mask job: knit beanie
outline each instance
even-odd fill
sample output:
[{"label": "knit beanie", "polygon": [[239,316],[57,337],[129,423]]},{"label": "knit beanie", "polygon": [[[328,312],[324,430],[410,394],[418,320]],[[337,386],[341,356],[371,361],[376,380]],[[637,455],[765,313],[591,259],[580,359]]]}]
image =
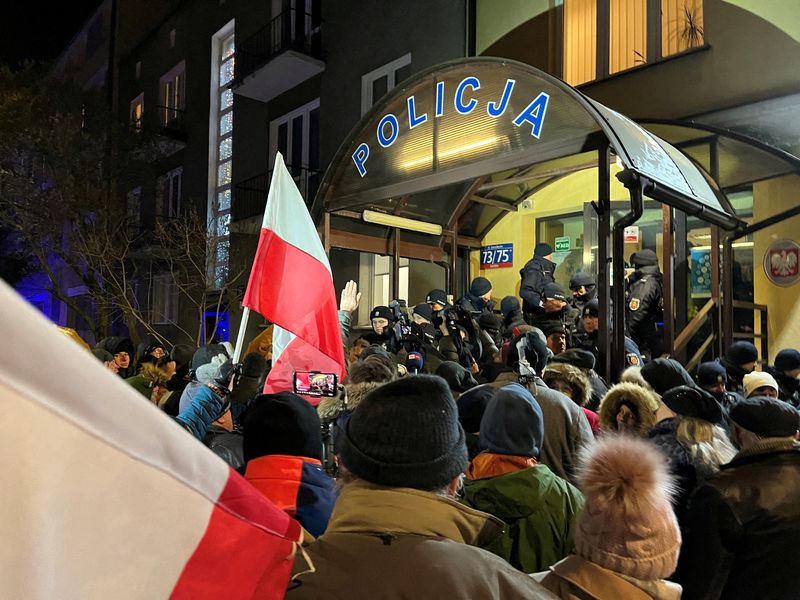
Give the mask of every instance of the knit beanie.
[{"label": "knit beanie", "polygon": [[800,352],[796,349],[786,349],[779,351],[775,358],[774,365],[777,371],[785,373],[800,368]]},{"label": "knit beanie", "polygon": [[456,402],[458,410],[458,419],[466,433],[476,433],[480,431],[481,420],[486,408],[496,391],[494,387],[488,384],[485,384],[472,388],[461,395]]},{"label": "knit beanie", "polygon": [[540,243],[535,246],[534,251],[534,257],[543,257],[548,256],[554,252],[552,246],[546,243]]},{"label": "knit beanie", "polygon": [[243,449],[245,461],[268,455],[285,455],[305,457],[322,460],[322,443],[320,419],[315,408],[307,401],[290,392],[280,392],[273,394],[261,394],[254,399],[246,412],[243,423]]},{"label": "knit beanie", "polygon": [[649,249],[644,249],[633,254],[631,258],[632,262],[636,267],[658,265],[658,258],[655,252]]},{"label": "knit beanie", "polygon": [[594,369],[596,360],[594,354],[586,350],[578,348],[571,348],[559,354],[552,359],[552,362],[557,363],[563,363],[570,364],[579,368],[589,370]]},{"label": "knit beanie", "polygon": [[662,395],[671,388],[683,385],[693,385],[694,382],[689,374],[679,362],[670,358],[656,358],[647,363],[641,370],[641,375],[653,389],[657,394]]},{"label": "knit beanie", "polygon": [[570,289],[577,288],[582,286],[587,287],[596,285],[596,284],[592,276],[588,273],[584,271],[579,271],[572,276],[569,282]]},{"label": "knit beanie", "polygon": [[710,361],[699,364],[697,375],[697,382],[701,387],[714,386],[727,381],[727,373],[725,367],[717,361]]},{"label": "knit beanie", "polygon": [[646,581],[666,578],[676,570],[681,540],[681,534],[671,504],[674,489],[664,457],[649,441],[623,435],[608,435],[600,438],[581,454],[578,479],[579,487],[585,496],[585,504],[576,521],[575,545],[578,556],[620,574]]},{"label": "knit beanie", "polygon": [[730,345],[725,353],[726,360],[732,365],[739,366],[753,362],[758,361],[758,352],[753,343],[741,340]]},{"label": "knit beanie", "polygon": [[357,477],[376,484],[392,487],[405,487],[433,491],[445,486],[466,469],[468,457],[464,431],[458,421],[457,408],[446,382],[437,376],[418,375],[403,378],[384,385],[368,394],[353,412],[341,435],[340,459],[346,468]]},{"label": "knit beanie", "polygon": [[758,388],[765,387],[771,387],[777,392],[779,392],[779,387],[776,381],[772,375],[768,373],[759,371],[754,371],[743,376],[743,385],[746,398],[752,395]]},{"label": "knit beanie", "polygon": [[478,385],[477,381],[473,378],[471,372],[459,364],[453,361],[443,361],[438,367],[436,371],[436,375],[444,379],[452,392],[464,392]]},{"label": "knit beanie", "polygon": [[393,320],[394,316],[392,311],[389,307],[385,306],[375,306],[370,313],[370,319],[383,318],[390,322]]},{"label": "knit beanie", "polygon": [[484,295],[492,290],[492,286],[489,280],[484,277],[479,277],[474,278],[471,284],[469,290],[470,294],[474,296],[479,297]]},{"label": "knit beanie", "polygon": [[479,444],[481,448],[494,453],[538,458],[540,453],[544,436],[544,422],[541,407],[528,390],[519,383],[512,383],[501,388],[496,392],[487,406],[480,423],[480,431]]},{"label": "knit beanie", "polygon": [[506,296],[501,300],[500,308],[502,315],[504,319],[508,319],[510,314],[521,309],[519,300],[514,296]]},{"label": "knit beanie", "polygon": [[493,313],[485,312],[478,317],[478,324],[482,330],[488,330],[492,330],[490,329],[498,330],[503,326],[498,316]]},{"label": "knit beanie", "polygon": [[412,312],[428,321],[432,321],[432,310],[430,306],[426,303],[422,303],[415,305]]}]

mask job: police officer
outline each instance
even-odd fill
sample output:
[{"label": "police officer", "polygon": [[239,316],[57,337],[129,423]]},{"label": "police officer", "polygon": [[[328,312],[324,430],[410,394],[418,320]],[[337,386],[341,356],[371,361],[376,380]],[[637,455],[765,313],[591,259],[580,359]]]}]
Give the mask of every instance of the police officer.
[{"label": "police officer", "polygon": [[372,345],[379,345],[385,348],[390,338],[390,330],[393,325],[394,316],[392,310],[386,306],[375,306],[370,313],[370,319],[372,327],[372,331],[362,337]]},{"label": "police officer", "polygon": [[[583,332],[575,336],[574,347],[589,351],[595,356],[597,368],[602,370],[601,365],[605,364],[598,346],[599,330],[599,301],[595,298],[587,303],[584,307],[582,313],[582,322]],[[630,366],[642,366],[643,363],[640,351],[638,347],[631,338],[625,336],[624,341],[624,365],[626,368]]]},{"label": "police officer", "polygon": [[656,324],[663,321],[663,304],[662,275],[658,266],[658,258],[655,252],[649,249],[645,249],[633,254],[631,258],[635,270],[630,277],[626,294],[626,332],[638,346],[644,356],[648,358],[660,356],[663,350],[663,343]]},{"label": "police officer", "polygon": [[521,280],[520,296],[523,300],[523,312],[527,323],[531,324],[535,315],[543,313],[543,306],[542,294],[546,284],[555,282],[554,275],[556,264],[552,262],[553,247],[546,243],[538,243],[535,248],[533,258],[527,262],[520,272]]},{"label": "police officer", "polygon": [[460,307],[476,318],[483,313],[492,313],[494,309],[495,303],[491,298],[492,294],[492,285],[490,281],[484,277],[478,276],[471,283],[468,292],[460,299],[456,302],[456,306]]},{"label": "police officer", "polygon": [[597,297],[596,282],[590,274],[584,271],[581,271],[574,274],[569,281],[569,287],[572,293],[571,305],[575,308],[575,319],[574,330],[578,333],[583,333],[582,316],[582,311],[586,304]]},{"label": "police officer", "polygon": [[568,348],[573,344],[574,328],[576,317],[579,313],[568,303],[566,294],[561,286],[554,282],[550,282],[545,285],[541,295],[542,306],[538,312],[533,313],[530,324],[543,330],[545,326],[550,324],[554,321],[560,322],[564,329]]}]

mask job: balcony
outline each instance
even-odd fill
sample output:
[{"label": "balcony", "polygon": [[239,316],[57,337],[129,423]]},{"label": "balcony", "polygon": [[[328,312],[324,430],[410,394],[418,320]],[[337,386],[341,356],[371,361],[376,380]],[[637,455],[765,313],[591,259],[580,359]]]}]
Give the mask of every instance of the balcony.
[{"label": "balcony", "polygon": [[[256,233],[260,227],[266,204],[272,173],[271,170],[241,182],[235,186],[233,200],[231,208],[231,230],[246,233]],[[323,173],[319,171],[303,167],[286,166],[291,174],[307,206],[311,205],[318,189]]]},{"label": "balcony", "polygon": [[184,116],[184,110],[173,107],[160,105],[155,107],[158,112],[159,122],[159,128],[158,133],[163,136],[182,142],[187,142],[186,128]]},{"label": "balcony", "polygon": [[325,70],[325,65],[323,61],[321,39],[322,28],[319,16],[295,9],[288,9],[271,20],[269,24],[236,47],[234,80],[231,85],[233,92],[265,103]]},{"label": "balcony", "polygon": [[128,128],[135,146],[133,152],[134,159],[146,162],[156,162],[184,149],[187,142],[187,133],[185,125],[184,110],[172,107],[159,105],[147,109],[135,119],[130,120]]}]

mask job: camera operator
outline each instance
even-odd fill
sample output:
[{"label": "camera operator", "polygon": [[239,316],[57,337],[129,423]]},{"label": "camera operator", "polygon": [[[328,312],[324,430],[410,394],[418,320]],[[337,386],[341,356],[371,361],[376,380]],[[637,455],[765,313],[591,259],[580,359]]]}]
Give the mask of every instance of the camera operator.
[{"label": "camera operator", "polygon": [[370,319],[372,328],[372,332],[365,334],[363,338],[372,345],[379,345],[385,347],[389,341],[390,337],[390,330],[394,320],[394,314],[391,308],[387,306],[376,306],[370,312]]},{"label": "camera operator", "polygon": [[462,308],[476,318],[483,313],[492,313],[494,309],[495,303],[492,299],[492,286],[490,281],[483,277],[477,277],[471,282],[469,290],[463,297],[456,302],[456,306]]},{"label": "camera operator", "polygon": [[461,307],[455,307],[441,312],[434,317],[434,325],[437,325],[443,337],[439,340],[438,350],[446,360],[451,360],[460,364],[474,374],[479,373],[479,366],[476,357],[480,358],[482,351],[482,346],[479,336],[479,331],[469,313]]}]

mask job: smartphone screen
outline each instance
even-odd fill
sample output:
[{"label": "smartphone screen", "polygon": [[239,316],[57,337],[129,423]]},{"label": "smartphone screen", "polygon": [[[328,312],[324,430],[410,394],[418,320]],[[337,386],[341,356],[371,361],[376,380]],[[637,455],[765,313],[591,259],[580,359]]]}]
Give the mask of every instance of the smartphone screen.
[{"label": "smartphone screen", "polygon": [[332,397],[336,396],[338,392],[337,388],[338,380],[337,375],[333,373],[315,372],[294,372],[294,392],[298,394],[317,397]]}]

